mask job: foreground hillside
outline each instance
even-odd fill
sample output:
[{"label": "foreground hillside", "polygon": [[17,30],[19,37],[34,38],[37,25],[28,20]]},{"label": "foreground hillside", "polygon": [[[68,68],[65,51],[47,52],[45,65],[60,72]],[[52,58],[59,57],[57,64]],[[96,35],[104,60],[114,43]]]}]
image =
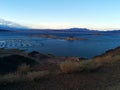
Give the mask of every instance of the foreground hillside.
[{"label": "foreground hillside", "polygon": [[[47,55],[41,54],[37,52],[33,52],[25,55],[21,54],[21,50],[19,53],[15,53],[19,55],[18,56],[14,55],[7,56],[2,55],[1,60],[6,60],[4,61],[10,62],[9,61],[13,62],[13,66],[16,63],[14,60],[19,60],[22,58],[22,60],[16,68],[17,71],[12,71],[8,72],[11,74],[7,74],[7,73],[0,76],[0,90],[120,90],[120,86],[119,88],[120,82],[120,47],[117,48],[112,50],[110,50],[108,51],[102,55],[94,57],[92,60],[88,60],[83,58],[71,57],[56,57],[51,55]],[[8,60],[7,57],[12,58]],[[5,69],[1,67],[1,69],[3,69],[4,70]],[[13,57],[15,59],[13,60],[12,59]],[[4,63],[3,61],[0,64]],[[59,60],[56,62],[54,61]],[[45,61],[45,62],[42,61],[46,60]],[[42,62],[42,63],[40,62],[41,60]],[[23,63],[23,64],[21,63],[22,61]],[[20,58],[15,58],[18,57]],[[17,75],[17,79],[16,77]]]},{"label": "foreground hillside", "polygon": [[99,70],[95,72],[86,72],[78,73],[66,74],[62,74],[58,75],[45,78],[41,79],[37,81],[29,82],[20,83],[16,83],[5,85],[1,85],[0,87],[1,87],[0,89],[3,90],[119,90],[120,88],[116,89],[111,89],[114,88],[117,86],[119,86],[120,82],[120,63],[118,63],[102,68]]}]

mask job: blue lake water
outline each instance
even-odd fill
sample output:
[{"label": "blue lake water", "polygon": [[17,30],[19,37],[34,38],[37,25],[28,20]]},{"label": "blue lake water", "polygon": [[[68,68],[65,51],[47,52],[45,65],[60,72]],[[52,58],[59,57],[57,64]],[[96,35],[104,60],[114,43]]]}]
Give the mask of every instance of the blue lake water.
[{"label": "blue lake water", "polygon": [[73,56],[84,57],[91,58],[97,55],[99,55],[110,49],[116,48],[116,47],[120,46],[120,34],[105,34],[101,36],[98,36],[86,34],[78,34],[75,36],[79,37],[88,38],[88,40],[83,40],[79,41],[75,40],[76,41],[71,41],[56,39],[45,38],[35,37],[30,36],[27,34],[40,34],[36,32],[0,32],[0,48],[15,48],[22,49],[28,51],[38,51],[42,53],[48,54],[53,54],[57,56]]}]

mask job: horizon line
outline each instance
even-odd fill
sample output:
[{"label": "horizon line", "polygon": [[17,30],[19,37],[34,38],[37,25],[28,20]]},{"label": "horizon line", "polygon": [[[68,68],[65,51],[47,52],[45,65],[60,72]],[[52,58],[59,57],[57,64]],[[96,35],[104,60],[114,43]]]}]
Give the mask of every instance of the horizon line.
[{"label": "horizon line", "polygon": [[91,30],[104,31],[118,30],[120,30],[120,28],[118,27],[116,27],[112,28],[114,27],[102,26],[94,27],[94,25],[83,25],[85,24],[81,25],[77,24],[77,25],[68,24],[68,23],[61,24],[57,24],[51,23],[53,24],[47,24],[49,23],[39,25],[37,24],[30,24],[22,22],[17,22],[13,20],[8,19],[10,20],[8,20],[0,18],[0,20],[9,21],[20,25],[25,26],[32,29],[53,29],[57,30],[66,29],[76,28],[87,29]]}]

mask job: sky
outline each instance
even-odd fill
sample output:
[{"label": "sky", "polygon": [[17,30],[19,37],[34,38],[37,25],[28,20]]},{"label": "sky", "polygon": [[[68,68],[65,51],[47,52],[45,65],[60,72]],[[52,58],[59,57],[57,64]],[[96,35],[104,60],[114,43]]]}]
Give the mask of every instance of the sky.
[{"label": "sky", "polygon": [[54,28],[58,29],[65,28],[73,28],[71,27],[85,28],[101,30],[107,30],[116,29],[120,29],[120,0],[0,0],[0,18],[7,20],[8,20],[19,23],[23,25],[26,25],[33,28]]}]

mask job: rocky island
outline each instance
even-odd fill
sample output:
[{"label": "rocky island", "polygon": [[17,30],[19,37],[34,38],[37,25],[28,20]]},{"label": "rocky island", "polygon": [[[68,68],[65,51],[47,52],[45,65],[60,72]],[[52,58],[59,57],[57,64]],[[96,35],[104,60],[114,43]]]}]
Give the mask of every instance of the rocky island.
[{"label": "rocky island", "polygon": [[58,39],[71,41],[76,40],[89,40],[86,38],[79,37],[71,36],[61,37],[54,35],[42,34],[43,35],[39,34],[31,34],[30,36],[43,38],[47,38]]}]

